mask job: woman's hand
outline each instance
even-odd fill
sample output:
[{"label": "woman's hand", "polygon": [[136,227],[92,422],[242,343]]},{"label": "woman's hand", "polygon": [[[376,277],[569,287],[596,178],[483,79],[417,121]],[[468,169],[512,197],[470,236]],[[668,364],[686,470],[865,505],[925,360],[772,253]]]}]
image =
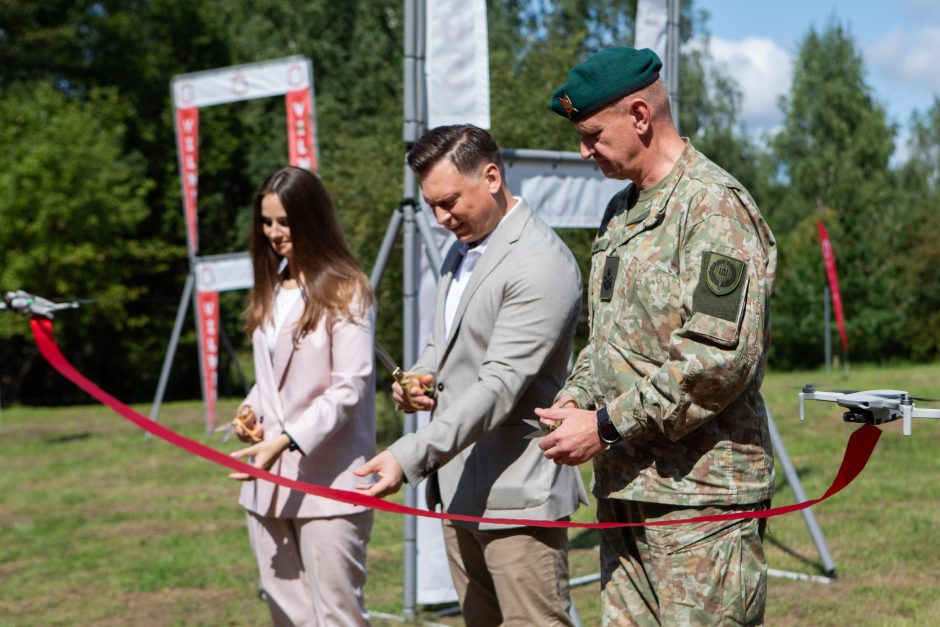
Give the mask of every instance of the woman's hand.
[{"label": "woman's hand", "polygon": [[[290,440],[286,434],[282,434],[274,438],[269,439],[244,449],[232,452],[231,456],[237,458],[254,457],[253,462],[249,461],[254,467],[269,471],[281,454],[290,446]],[[245,473],[238,472],[229,474],[229,478],[241,481],[254,480],[252,476]]]},{"label": "woman's hand", "polygon": [[232,422],[235,434],[241,442],[256,444],[263,441],[264,428],[262,423],[257,417],[250,404],[244,403],[240,405]]}]

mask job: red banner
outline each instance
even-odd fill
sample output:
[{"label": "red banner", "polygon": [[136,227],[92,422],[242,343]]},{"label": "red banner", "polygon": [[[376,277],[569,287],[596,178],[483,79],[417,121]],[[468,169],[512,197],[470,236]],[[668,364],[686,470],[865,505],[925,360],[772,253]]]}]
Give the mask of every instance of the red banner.
[{"label": "red banner", "polygon": [[197,292],[198,322],[200,328],[203,383],[204,398],[206,405],[206,414],[207,430],[212,431],[215,427],[215,404],[217,396],[219,341],[219,303],[218,292]]},{"label": "red banner", "polygon": [[316,156],[314,148],[314,141],[315,131],[313,124],[311,93],[309,89],[304,89],[288,92],[285,99],[286,103],[289,156],[289,164],[312,171],[316,171]]},{"label": "red banner", "polygon": [[832,299],[833,309],[841,339],[843,351],[847,353],[848,347],[847,336],[845,328],[841,296],[837,277],[835,258],[830,239],[826,227],[820,219],[817,224],[825,267]]},{"label": "red banner", "polygon": [[[61,353],[54,339],[52,320],[34,317],[31,321],[32,334],[40,352],[50,365],[80,388],[137,426],[179,448],[237,472],[311,495],[388,512],[440,519],[542,527],[611,528],[643,525],[643,523],[586,523],[550,520],[490,518],[459,514],[450,514],[417,509],[346,490],[341,490],[285,478],[245,463],[221,452],[178,434],[170,429],[140,414],[102,390],[74,368]],[[864,425],[851,434],[841,464],[831,485],[821,497],[800,503],[759,511],[739,512],[674,521],[659,521],[645,524],[652,526],[750,518],[766,518],[801,510],[821,502],[845,488],[862,472],[881,435],[881,430],[872,425]]]},{"label": "red banner", "polygon": [[198,166],[199,114],[197,108],[181,108],[176,110],[180,167],[185,221],[190,255],[198,251],[197,201],[198,189]]}]

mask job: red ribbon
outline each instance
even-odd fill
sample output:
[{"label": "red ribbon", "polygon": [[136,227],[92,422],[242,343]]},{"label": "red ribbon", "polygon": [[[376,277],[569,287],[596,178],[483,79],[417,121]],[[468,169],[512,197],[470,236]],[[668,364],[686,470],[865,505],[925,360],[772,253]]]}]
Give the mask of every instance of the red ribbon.
[{"label": "red ribbon", "polygon": [[53,368],[80,388],[137,426],[175,446],[235,471],[311,495],[394,513],[468,522],[546,527],[569,527],[598,529],[647,525],[651,526],[751,518],[765,518],[801,510],[827,499],[849,485],[864,468],[882,432],[873,425],[864,425],[851,435],[839,470],[831,485],[821,497],[800,503],[765,510],[737,512],[679,520],[642,523],[609,522],[605,523],[586,523],[563,521],[483,517],[435,512],[408,507],[352,491],[340,490],[286,478],[255,467],[183,436],[136,412],[101,389],[76,370],[61,353],[54,339],[52,321],[42,318],[32,318],[31,325],[33,335],[40,352]]}]

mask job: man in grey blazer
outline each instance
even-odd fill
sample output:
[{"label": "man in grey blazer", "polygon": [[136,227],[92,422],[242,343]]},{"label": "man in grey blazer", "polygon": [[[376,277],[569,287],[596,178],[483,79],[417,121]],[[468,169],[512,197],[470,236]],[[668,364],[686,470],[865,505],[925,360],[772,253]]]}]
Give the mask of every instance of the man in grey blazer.
[{"label": "man in grey blazer", "polygon": [[[556,234],[519,198],[513,197],[506,184],[498,146],[488,132],[471,125],[435,127],[416,142],[407,159],[419,177],[423,195],[440,224],[458,236],[442,264],[432,338],[411,370],[436,392],[427,396],[420,385],[412,386],[408,396],[396,382],[393,397],[404,411],[432,410],[432,422],[418,431],[404,436],[356,471],[359,476],[378,474],[377,482],[359,487],[366,493],[380,497],[397,491],[403,481],[415,484],[427,478],[427,501],[432,509],[439,503],[445,512],[502,518],[558,520],[570,516],[587,497],[577,469],[554,464],[543,457],[537,439],[524,438],[533,429],[522,421],[534,417],[534,408],[549,405],[565,379],[581,294],[580,274],[572,254]],[[450,567],[467,625],[570,625],[566,529],[445,521],[444,536]]]}]

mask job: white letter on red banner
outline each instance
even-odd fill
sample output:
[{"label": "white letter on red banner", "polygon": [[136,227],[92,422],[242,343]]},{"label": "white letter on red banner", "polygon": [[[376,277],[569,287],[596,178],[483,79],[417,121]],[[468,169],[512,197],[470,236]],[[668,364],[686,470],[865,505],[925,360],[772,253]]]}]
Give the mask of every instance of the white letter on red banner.
[{"label": "white letter on red banner", "polygon": [[198,249],[198,227],[196,210],[198,191],[198,166],[199,114],[197,108],[176,109],[177,123],[177,140],[179,148],[181,180],[188,242],[190,254],[195,254]]},{"label": "white letter on red banner", "polygon": [[286,103],[289,153],[289,164],[316,172],[316,158],[313,139],[314,135],[311,97],[310,90],[305,88],[300,90],[288,92],[285,99]]},{"label": "white letter on red banner", "polygon": [[213,431],[215,424],[215,405],[217,393],[219,347],[219,303],[218,292],[213,291],[209,292],[197,292],[198,313],[202,348],[203,366],[202,370],[203,378],[203,387],[206,406],[207,422],[209,431]]}]

